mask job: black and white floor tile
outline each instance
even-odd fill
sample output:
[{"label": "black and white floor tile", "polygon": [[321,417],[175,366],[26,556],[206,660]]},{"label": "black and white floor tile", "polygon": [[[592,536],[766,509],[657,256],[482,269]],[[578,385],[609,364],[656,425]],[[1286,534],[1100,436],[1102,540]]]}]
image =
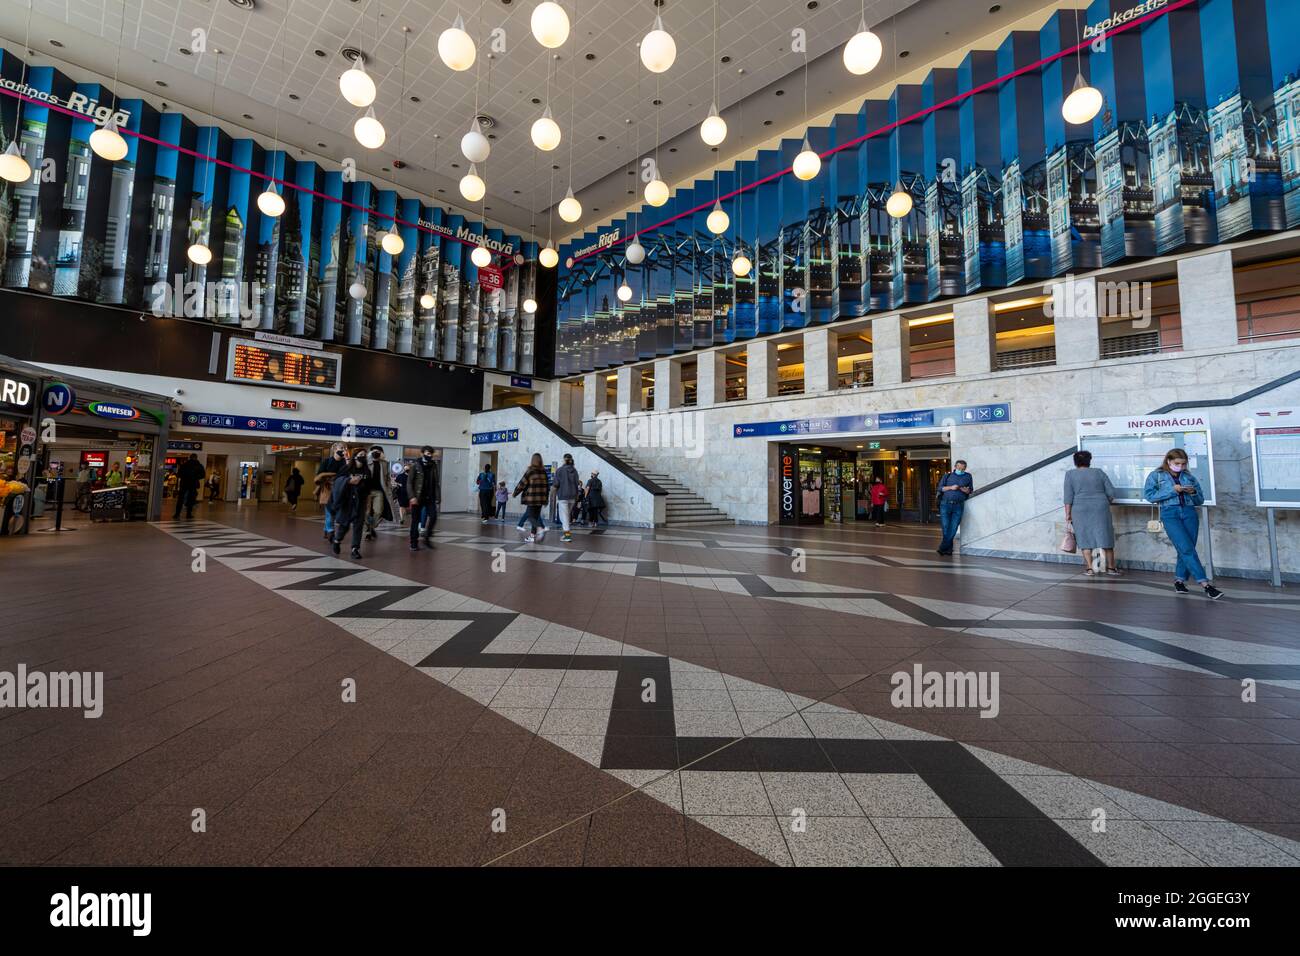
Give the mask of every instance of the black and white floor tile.
[{"label": "black and white floor tile", "polygon": [[1300,843],[1194,811],[741,679],[320,553],[211,522],[159,525],[169,534],[255,582],[339,625],[365,641],[773,862],[784,865],[1300,865]]}]

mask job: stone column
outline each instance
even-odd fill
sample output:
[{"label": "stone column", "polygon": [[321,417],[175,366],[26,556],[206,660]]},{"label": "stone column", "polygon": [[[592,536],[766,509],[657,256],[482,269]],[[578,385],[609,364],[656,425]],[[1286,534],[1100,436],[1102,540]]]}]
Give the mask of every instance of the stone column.
[{"label": "stone column", "polygon": [[751,341],[747,346],[747,364],[745,377],[746,381],[747,398],[751,400],[777,397],[778,392],[777,385],[777,351],[774,343],[767,340]]},{"label": "stone column", "polygon": [[638,367],[622,366],[617,369],[617,394],[616,398],[617,406],[616,413],[621,416],[641,410],[642,382],[642,369]]},{"label": "stone column", "polygon": [[838,345],[838,335],[829,328],[813,328],[803,332],[804,380],[804,394],[809,395],[833,391],[838,387],[838,369],[837,365]]},{"label": "stone column", "polygon": [[536,391],[535,406],[540,412],[559,424],[564,418],[560,403],[561,392],[559,379],[546,382],[533,384]]},{"label": "stone column", "polygon": [[996,327],[995,314],[990,301],[987,297],[958,303],[954,307],[954,331],[955,369],[958,376],[989,374],[996,366]]},{"label": "stone column", "polygon": [[654,406],[655,411],[665,411],[683,406],[684,392],[681,373],[682,369],[680,360],[666,358],[656,360],[654,366],[654,381],[655,385]]},{"label": "stone column", "polygon": [[1226,348],[1238,344],[1236,295],[1231,253],[1226,250],[1178,259],[1177,273],[1181,326],[1182,347],[1184,351]]},{"label": "stone column", "polygon": [[725,387],[726,381],[726,354],[720,350],[701,353],[698,357],[696,387],[697,407],[702,408],[724,403],[726,399]]},{"label": "stone column", "polygon": [[875,386],[899,384],[910,380],[910,329],[906,320],[901,314],[896,313],[872,318],[872,359],[873,381]]},{"label": "stone column", "polygon": [[1100,325],[1097,300],[1097,283],[1095,278],[1067,276],[1064,281],[1050,285],[1056,359],[1057,366],[1097,361],[1100,357]]},{"label": "stone column", "polygon": [[595,420],[600,413],[605,411],[606,401],[606,392],[605,373],[588,373],[583,376],[583,402],[582,419],[586,422]]}]

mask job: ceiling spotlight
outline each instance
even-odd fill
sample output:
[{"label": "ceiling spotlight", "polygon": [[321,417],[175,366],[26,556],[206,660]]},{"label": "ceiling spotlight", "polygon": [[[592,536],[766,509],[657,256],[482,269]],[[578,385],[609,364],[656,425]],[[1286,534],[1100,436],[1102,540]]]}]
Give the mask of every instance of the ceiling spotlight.
[{"label": "ceiling spotlight", "polygon": [[452,26],[441,33],[437,44],[440,57],[447,67],[455,71],[466,71],[474,64],[476,57],[476,50],[473,40],[465,30],[462,18],[458,15]]},{"label": "ceiling spotlight", "polygon": [[269,184],[267,189],[258,195],[257,200],[258,209],[266,216],[274,218],[278,217],[285,211],[285,201],[273,184]]},{"label": "ceiling spotlight", "polygon": [[635,233],[625,250],[625,254],[627,262],[634,265],[642,263],[646,256],[646,250],[640,243]]},{"label": "ceiling spotlight", "polygon": [[382,235],[381,242],[382,250],[392,256],[398,255],[403,251],[405,244],[404,239],[398,231],[395,221],[390,229]]},{"label": "ceiling spotlight", "polygon": [[817,176],[821,167],[821,160],[819,155],[812,149],[806,136],[802,150],[796,157],[792,166],[792,170],[797,179],[804,181],[811,180]]},{"label": "ceiling spotlight", "polygon": [[718,146],[725,140],[727,133],[727,125],[719,113],[715,102],[711,105],[709,114],[700,126],[700,136],[708,146]]},{"label": "ceiling spotlight", "polygon": [[549,104],[544,111],[543,115],[532,124],[531,131],[531,137],[534,144],[538,149],[545,151],[552,151],[559,145],[561,138],[561,130],[553,118]]},{"label": "ceiling spotlight", "polygon": [[365,114],[358,118],[354,124],[354,135],[357,141],[364,147],[370,149],[376,149],[382,146],[386,138],[386,132],[381,122],[376,118],[373,105],[367,109]]},{"label": "ceiling spotlight", "polygon": [[475,117],[468,132],[462,137],[461,144],[462,154],[472,163],[482,163],[488,159],[490,152],[490,143],[482,131],[478,118]]},{"label": "ceiling spotlight", "polygon": [[436,300],[433,294],[425,291],[420,297],[419,301],[420,307],[426,310],[430,310],[434,307]]},{"label": "ceiling spotlight", "polygon": [[193,263],[200,266],[208,264],[212,258],[212,252],[208,246],[200,242],[190,245],[187,250],[187,258]]},{"label": "ceiling spotlight", "polygon": [[1062,104],[1062,113],[1067,123],[1081,125],[1092,121],[1101,110],[1103,103],[1103,96],[1100,90],[1087,84],[1081,73],[1077,73],[1072,91]]},{"label": "ceiling spotlight", "polygon": [[669,189],[666,183],[657,178],[647,184],[645,190],[645,201],[652,206],[657,207],[663,206],[667,201],[669,197]]},{"label": "ceiling spotlight", "polygon": [[475,247],[471,253],[470,260],[476,267],[483,268],[489,266],[492,261],[492,257],[491,253],[485,246],[480,244]]},{"label": "ceiling spotlight", "polygon": [[707,228],[716,235],[724,233],[729,228],[729,216],[723,209],[720,204],[720,200],[717,200],[713,209],[707,217],[706,222]]},{"label": "ceiling spotlight", "polygon": [[630,287],[625,280],[618,288],[616,293],[619,300],[623,302],[629,301],[633,295],[633,289]]},{"label": "ceiling spotlight", "polygon": [[567,39],[570,31],[569,18],[563,8],[557,3],[547,0],[536,7],[531,16],[531,30],[538,43],[549,49],[554,49],[563,45]]},{"label": "ceiling spotlight", "polygon": [[529,314],[535,313],[537,309],[537,303],[534,298],[529,297],[524,300],[523,305],[524,311]]},{"label": "ceiling spotlight", "polygon": [[89,139],[89,143],[94,153],[106,160],[115,162],[127,156],[128,147],[124,138],[120,134],[116,123],[111,117],[104,125],[93,132]]},{"label": "ceiling spotlight", "polygon": [[558,205],[557,211],[562,220],[570,223],[575,222],[582,216],[582,208],[581,203],[575,198],[571,185],[565,196]]},{"label": "ceiling spotlight", "polygon": [[356,301],[361,301],[365,299],[367,290],[363,282],[358,281],[351,284],[348,290],[349,296]]},{"label": "ceiling spotlight", "polygon": [[904,189],[900,179],[896,184],[893,192],[886,202],[886,211],[892,218],[903,218],[911,212],[913,205],[913,199],[910,193]]},{"label": "ceiling spotlight", "polygon": [[548,239],[546,246],[539,252],[539,263],[545,268],[554,268],[558,263],[558,253],[555,248],[552,241]]},{"label": "ceiling spotlight", "polygon": [[657,15],[653,29],[643,37],[640,46],[640,55],[643,65],[650,71],[657,74],[666,72],[674,63],[676,55],[675,40],[664,30],[661,17]]},{"label": "ceiling spotlight", "polygon": [[370,106],[376,98],[377,92],[375,83],[366,72],[364,66],[364,61],[359,57],[353,61],[352,66],[339,77],[339,86],[341,94],[352,106],[362,108]]},{"label": "ceiling spotlight", "polygon": [[32,179],[33,173],[31,168],[19,150],[16,140],[11,140],[5,152],[0,155],[0,176],[9,182],[21,183]]},{"label": "ceiling spotlight", "polygon": [[732,260],[732,270],[734,275],[742,278],[748,275],[752,268],[752,263],[750,259],[742,253],[738,253]]},{"label": "ceiling spotlight", "polygon": [[470,169],[464,177],[459,181],[460,194],[469,202],[476,202],[482,199],[486,190],[485,184],[478,174],[475,166],[471,165]]},{"label": "ceiling spotlight", "polygon": [[883,50],[881,41],[877,35],[867,29],[864,18],[861,18],[857,33],[846,44],[843,51],[843,62],[849,72],[856,75],[864,75],[874,69],[881,60]]}]

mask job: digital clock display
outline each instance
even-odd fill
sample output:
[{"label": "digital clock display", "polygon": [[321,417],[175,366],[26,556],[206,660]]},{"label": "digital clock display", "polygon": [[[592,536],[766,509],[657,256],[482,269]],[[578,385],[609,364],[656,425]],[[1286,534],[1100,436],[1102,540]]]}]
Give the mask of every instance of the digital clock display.
[{"label": "digital clock display", "polygon": [[269,406],[274,410],[299,411],[299,402],[296,400],[282,399],[272,399]]},{"label": "digital clock display", "polygon": [[231,338],[227,372],[227,381],[332,392],[338,392],[340,388],[339,376],[342,356],[323,352],[302,351],[278,345]]}]

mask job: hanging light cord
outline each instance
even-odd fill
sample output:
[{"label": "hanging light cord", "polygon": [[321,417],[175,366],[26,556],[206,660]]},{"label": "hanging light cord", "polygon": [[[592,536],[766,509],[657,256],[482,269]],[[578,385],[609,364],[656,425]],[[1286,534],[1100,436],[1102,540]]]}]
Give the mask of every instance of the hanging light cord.
[{"label": "hanging light cord", "polygon": [[[21,73],[20,84],[25,90],[29,63],[31,58],[30,45],[30,27],[34,0],[28,0],[28,13],[26,21],[23,65]],[[15,115],[14,142],[18,142],[20,138],[21,120],[21,114],[24,101],[20,98],[17,103]]]}]

